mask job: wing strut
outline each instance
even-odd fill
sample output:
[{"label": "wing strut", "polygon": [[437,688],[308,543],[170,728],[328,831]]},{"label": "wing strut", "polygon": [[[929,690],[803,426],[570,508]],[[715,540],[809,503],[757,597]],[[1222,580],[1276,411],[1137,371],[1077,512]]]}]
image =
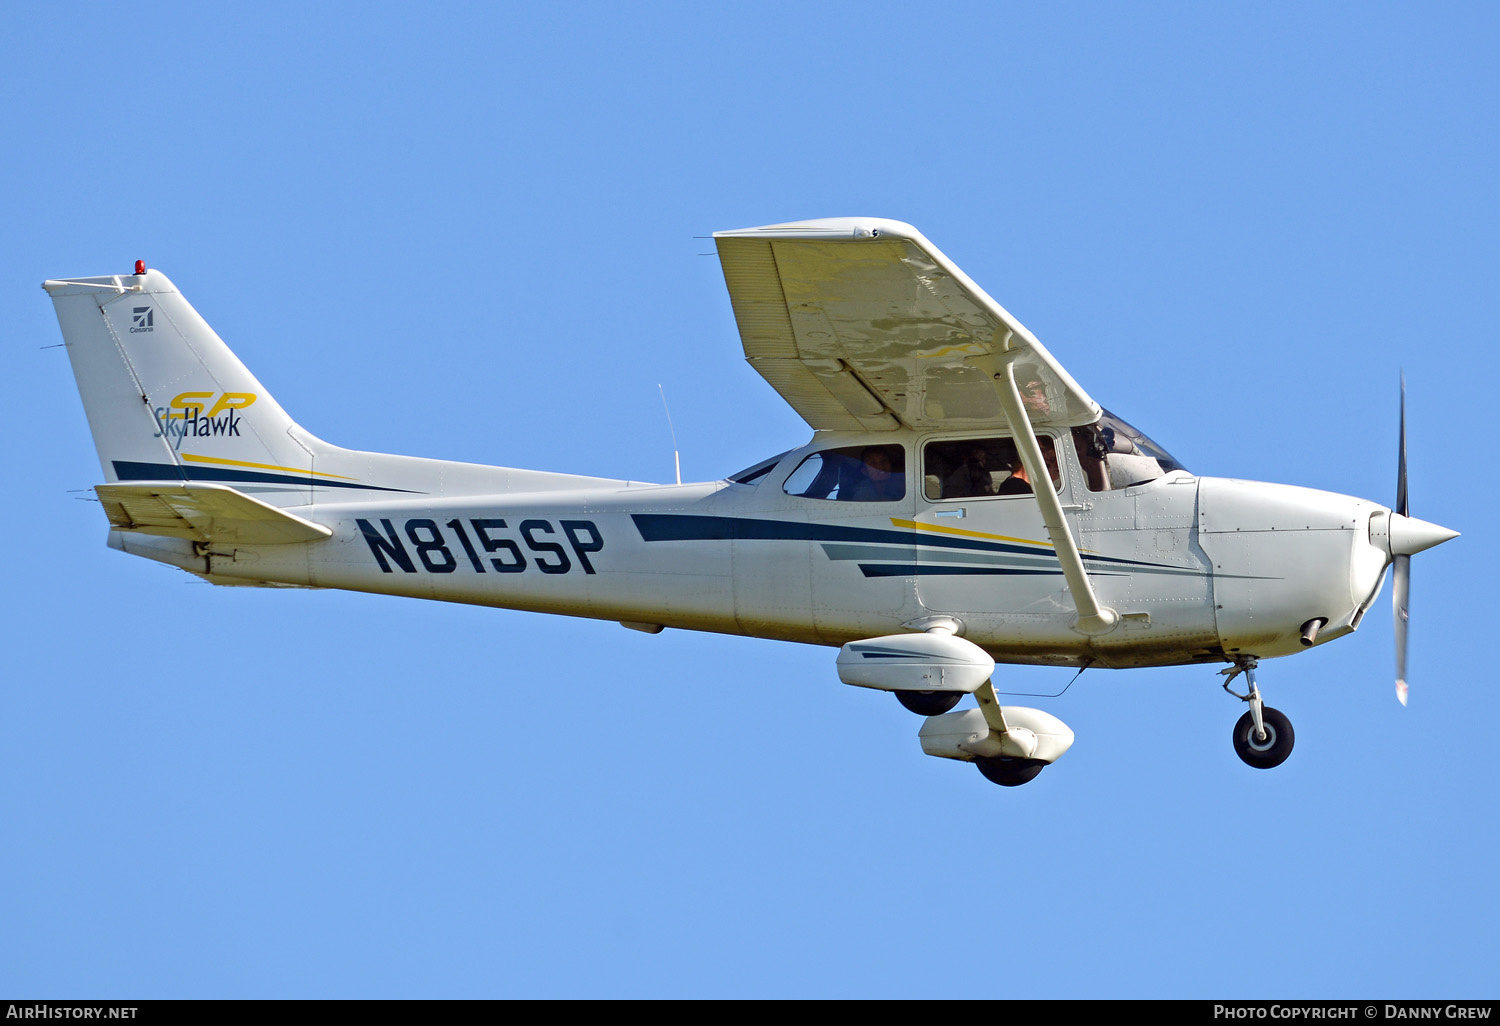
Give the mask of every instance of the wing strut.
[{"label": "wing strut", "polygon": [[1010,347],[1007,338],[1007,350],[995,358],[1001,370],[993,376],[1000,386],[997,390],[999,400],[1031,482],[1046,527],[1078,614],[1072,629],[1087,635],[1101,635],[1113,630],[1120,618],[1114,609],[1100,605],[1089,581],[1079,550],[1065,519],[1062,507],[1040,449],[1036,435],[1022,403],[1014,377],[1013,360],[1020,354]]}]

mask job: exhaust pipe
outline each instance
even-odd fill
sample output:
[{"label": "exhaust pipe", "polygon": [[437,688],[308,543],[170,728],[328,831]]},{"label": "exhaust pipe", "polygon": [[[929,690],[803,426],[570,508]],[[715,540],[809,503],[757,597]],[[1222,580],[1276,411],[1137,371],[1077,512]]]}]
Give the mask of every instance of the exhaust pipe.
[{"label": "exhaust pipe", "polygon": [[1317,636],[1322,627],[1326,625],[1329,620],[1325,617],[1311,619],[1302,625],[1300,638],[1302,646],[1312,646],[1316,641]]}]

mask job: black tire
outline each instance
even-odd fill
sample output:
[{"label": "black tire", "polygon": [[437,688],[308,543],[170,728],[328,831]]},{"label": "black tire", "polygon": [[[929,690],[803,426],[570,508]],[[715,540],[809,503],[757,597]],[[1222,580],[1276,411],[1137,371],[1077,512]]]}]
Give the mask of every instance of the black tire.
[{"label": "black tire", "polygon": [[897,699],[904,708],[918,715],[925,716],[936,716],[950,711],[964,696],[964,692],[942,691],[913,691],[899,690],[894,692]]},{"label": "black tire", "polygon": [[1034,779],[1047,764],[1040,760],[1003,757],[980,757],[975,759],[975,764],[986,779],[1001,786],[1012,787],[1024,784]]},{"label": "black tire", "polygon": [[1281,765],[1292,752],[1295,739],[1293,728],[1288,718],[1278,710],[1263,706],[1262,716],[1267,735],[1264,741],[1256,737],[1252,714],[1247,711],[1235,724],[1233,735],[1233,744],[1236,754],[1249,766],[1260,769],[1268,769]]}]

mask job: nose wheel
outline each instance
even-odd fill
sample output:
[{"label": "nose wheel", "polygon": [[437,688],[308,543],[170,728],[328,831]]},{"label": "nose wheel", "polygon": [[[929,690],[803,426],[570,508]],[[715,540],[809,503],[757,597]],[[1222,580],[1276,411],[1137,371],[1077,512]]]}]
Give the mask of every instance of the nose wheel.
[{"label": "nose wheel", "polygon": [[1252,713],[1246,712],[1235,725],[1233,735],[1233,744],[1236,754],[1248,765],[1255,768],[1268,769],[1280,765],[1290,755],[1294,742],[1294,733],[1288,717],[1272,707],[1262,707],[1262,730],[1257,732]]},{"label": "nose wheel", "polygon": [[[1255,679],[1256,661],[1247,659],[1222,672],[1227,677],[1222,686],[1228,693],[1250,704],[1250,709],[1235,723],[1232,739],[1235,752],[1242,761],[1253,768],[1266,769],[1278,766],[1288,758],[1293,748],[1295,737],[1290,720],[1278,710],[1264,706]],[[1242,672],[1247,677],[1248,687],[1246,694],[1235,693],[1228,685]]]}]

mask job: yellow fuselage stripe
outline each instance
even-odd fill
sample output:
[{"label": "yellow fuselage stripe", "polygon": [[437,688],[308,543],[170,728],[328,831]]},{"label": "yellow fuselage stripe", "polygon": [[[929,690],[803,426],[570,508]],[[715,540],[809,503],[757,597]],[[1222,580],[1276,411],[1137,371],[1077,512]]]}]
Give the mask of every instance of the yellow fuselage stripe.
[{"label": "yellow fuselage stripe", "polygon": [[354,480],[353,478],[299,468],[280,466],[253,462],[211,457],[182,453],[182,459],[191,462],[243,467],[279,471],[298,474],[307,474],[345,480]]},{"label": "yellow fuselage stripe", "polygon": [[[892,518],[893,525],[923,531],[1015,543],[1048,547],[1053,547],[1050,542],[1018,538],[989,533],[956,528],[945,525],[927,524],[915,521]],[[1080,549],[1079,552],[1092,552],[1093,550]]]},{"label": "yellow fuselage stripe", "polygon": [[927,524],[921,522],[891,518],[894,526],[946,534],[1016,543],[1051,547],[1051,543],[950,527],[945,525]]}]

